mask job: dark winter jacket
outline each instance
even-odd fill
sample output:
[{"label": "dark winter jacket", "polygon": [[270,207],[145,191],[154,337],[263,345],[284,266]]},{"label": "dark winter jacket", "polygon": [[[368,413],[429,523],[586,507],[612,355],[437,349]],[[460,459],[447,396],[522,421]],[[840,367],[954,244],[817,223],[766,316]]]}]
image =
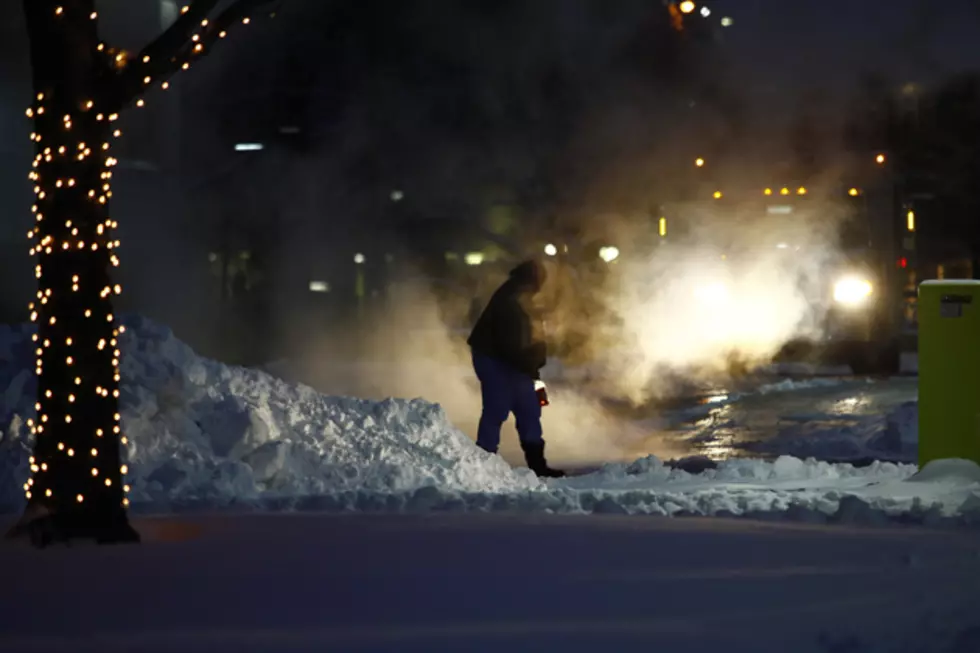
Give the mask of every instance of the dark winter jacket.
[{"label": "dark winter jacket", "polygon": [[545,279],[545,270],[542,264],[536,261],[526,261],[512,270],[508,279],[494,294],[479,318],[467,342],[474,352],[496,359],[533,378],[537,379],[546,361],[546,345],[535,332],[535,321],[532,317],[528,305],[532,297],[540,291]]}]

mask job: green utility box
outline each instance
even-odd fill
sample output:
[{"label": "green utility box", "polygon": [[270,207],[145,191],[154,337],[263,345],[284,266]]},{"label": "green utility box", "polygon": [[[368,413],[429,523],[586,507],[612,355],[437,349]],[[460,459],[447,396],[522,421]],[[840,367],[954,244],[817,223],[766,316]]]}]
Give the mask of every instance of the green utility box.
[{"label": "green utility box", "polygon": [[920,467],[933,460],[952,458],[968,459],[980,463],[980,280],[937,280],[920,283],[918,298],[918,365],[919,369],[918,428],[919,441],[918,454]]}]

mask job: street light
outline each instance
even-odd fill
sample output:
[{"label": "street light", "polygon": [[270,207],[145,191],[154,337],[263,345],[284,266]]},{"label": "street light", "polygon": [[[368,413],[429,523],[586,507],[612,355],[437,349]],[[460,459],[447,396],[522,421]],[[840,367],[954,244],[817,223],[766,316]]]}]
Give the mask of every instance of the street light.
[{"label": "street light", "polygon": [[691,0],[684,0],[679,4],[679,8],[682,13],[686,14],[690,14],[695,10],[696,6],[695,2]]},{"label": "street light", "polygon": [[557,255],[558,251],[557,247],[553,244],[549,243],[544,247],[544,251],[547,256],[552,256],[552,257]]},{"label": "street light", "polygon": [[600,247],[599,255],[602,260],[608,263],[612,263],[614,261],[620,256],[620,252],[618,248],[614,246],[606,246],[601,248]]},{"label": "street light", "polygon": [[876,156],[876,160],[875,158],[877,164],[882,165],[886,162],[886,156],[880,153]]},{"label": "street light", "polygon": [[719,190],[720,191],[715,191],[713,194],[714,199],[720,199],[723,197],[723,193]]},{"label": "street light", "polygon": [[354,260],[355,264],[360,265],[365,263],[366,259],[365,255],[362,253],[356,253],[354,257]]},{"label": "street light", "polygon": [[482,252],[470,252],[464,255],[464,261],[467,265],[472,266],[476,266],[480,265],[484,262],[485,256]]},{"label": "street light", "polygon": [[916,224],[915,221],[915,215],[914,211],[910,209],[907,214],[907,230],[914,233]]},{"label": "street light", "polygon": [[702,167],[705,165],[705,161],[703,158],[699,157],[695,160],[695,163],[696,167]]},{"label": "street light", "polygon": [[730,17],[725,16],[721,20],[721,25],[724,27],[730,27],[733,23],[733,19]]},{"label": "street light", "polygon": [[249,143],[238,143],[234,146],[235,151],[243,152],[248,151],[260,151],[264,149],[264,145],[261,143]]}]

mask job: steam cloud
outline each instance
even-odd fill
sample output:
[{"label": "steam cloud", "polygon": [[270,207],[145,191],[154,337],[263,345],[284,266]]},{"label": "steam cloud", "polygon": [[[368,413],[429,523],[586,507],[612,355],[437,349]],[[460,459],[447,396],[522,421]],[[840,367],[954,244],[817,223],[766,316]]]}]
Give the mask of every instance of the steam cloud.
[{"label": "steam cloud", "polygon": [[[475,439],[481,408],[480,388],[472,369],[469,350],[465,342],[468,333],[448,325],[444,319],[445,311],[422,283],[405,282],[393,296],[393,300],[377,318],[343,333],[326,333],[309,347],[302,361],[272,367],[270,371],[300,380],[325,393],[373,398],[400,397],[420,397],[440,404],[456,426]],[[552,405],[544,409],[543,423],[551,460],[560,464],[586,464],[602,461],[634,458],[637,448],[669,457],[680,455],[680,450],[655,440],[651,427],[626,421],[605,410],[587,390],[556,383],[549,387]],[[512,419],[503,428],[500,453],[513,463],[522,460]]]},{"label": "steam cloud", "polygon": [[[549,337],[566,344],[545,370],[545,379],[565,366],[565,379],[550,386],[553,403],[543,412],[550,457],[563,464],[626,459],[651,452],[669,458],[687,453],[659,431],[657,421],[636,422],[608,408],[608,400],[637,405],[681,392],[692,383],[724,381],[734,368],[745,370],[768,362],[787,341],[800,336],[819,336],[832,272],[841,262],[837,241],[839,207],[816,202],[806,211],[796,210],[792,215],[742,216],[718,210],[694,217],[687,238],[631,252],[627,247],[613,266],[598,263],[594,275],[551,265],[552,274],[542,295]],[[326,333],[310,349],[304,363],[288,372],[324,392],[376,398],[420,396],[440,404],[458,427],[475,438],[481,407],[479,385],[472,371],[465,327],[459,323],[460,307],[439,303],[423,283],[407,281],[392,292],[392,300],[377,315],[345,333]],[[610,243],[638,241],[636,230],[650,227],[621,221],[607,231]],[[501,453],[514,462],[521,458],[511,422],[503,432]]]},{"label": "steam cloud", "polygon": [[[820,337],[835,270],[844,265],[839,246],[839,230],[847,209],[833,202],[816,202],[796,207],[791,214],[767,214],[758,206],[749,214],[721,207],[686,216],[684,232],[676,241],[670,237],[647,248],[625,248],[622,256],[599,281],[588,283],[576,274],[557,274],[557,283],[566,287],[551,290],[555,310],[550,320],[564,341],[578,338],[575,356],[578,360],[602,361],[596,377],[606,393],[638,404],[675,393],[679,381],[721,380],[733,370],[745,370],[768,363],[789,340]],[[638,226],[622,222],[607,230],[607,243],[632,243],[642,238],[637,229],[650,230],[648,222]]]}]

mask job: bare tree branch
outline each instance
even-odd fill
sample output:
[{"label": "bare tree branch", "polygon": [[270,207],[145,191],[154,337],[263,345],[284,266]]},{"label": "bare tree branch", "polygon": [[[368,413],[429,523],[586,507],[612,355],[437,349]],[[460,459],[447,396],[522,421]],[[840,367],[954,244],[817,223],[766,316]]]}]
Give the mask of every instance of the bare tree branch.
[{"label": "bare tree branch", "polygon": [[196,32],[220,2],[220,0],[196,0],[186,5],[187,10],[182,12],[174,23],[141,51],[138,58],[140,60],[149,55],[151,61],[159,59],[166,60]]},{"label": "bare tree branch", "polygon": [[239,0],[212,19],[205,29],[199,33],[197,39],[192,38],[184,43],[171,59],[172,69],[172,74],[179,69],[186,69],[194,61],[206,55],[219,40],[225,38],[229,29],[235,25],[246,24],[251,21],[250,16],[260,7],[273,4],[274,0]]},{"label": "bare tree branch", "polygon": [[127,104],[145,87],[144,80],[147,76],[155,78],[168,68],[168,61],[178,49],[182,47],[201,26],[221,0],[197,0],[191,2],[172,25],[144,48],[139,53],[117,76],[117,86],[115,95],[119,96],[120,104]]},{"label": "bare tree branch", "polygon": [[276,0],[237,0],[213,19],[209,17],[222,0],[196,0],[188,5],[177,20],[164,32],[147,46],[124,68],[110,82],[110,109],[117,112],[138,98],[153,84],[165,84],[177,71],[189,67],[190,62],[207,54],[213,44],[227,35],[227,31],[235,23],[250,22],[250,15],[263,6],[273,4]]}]

